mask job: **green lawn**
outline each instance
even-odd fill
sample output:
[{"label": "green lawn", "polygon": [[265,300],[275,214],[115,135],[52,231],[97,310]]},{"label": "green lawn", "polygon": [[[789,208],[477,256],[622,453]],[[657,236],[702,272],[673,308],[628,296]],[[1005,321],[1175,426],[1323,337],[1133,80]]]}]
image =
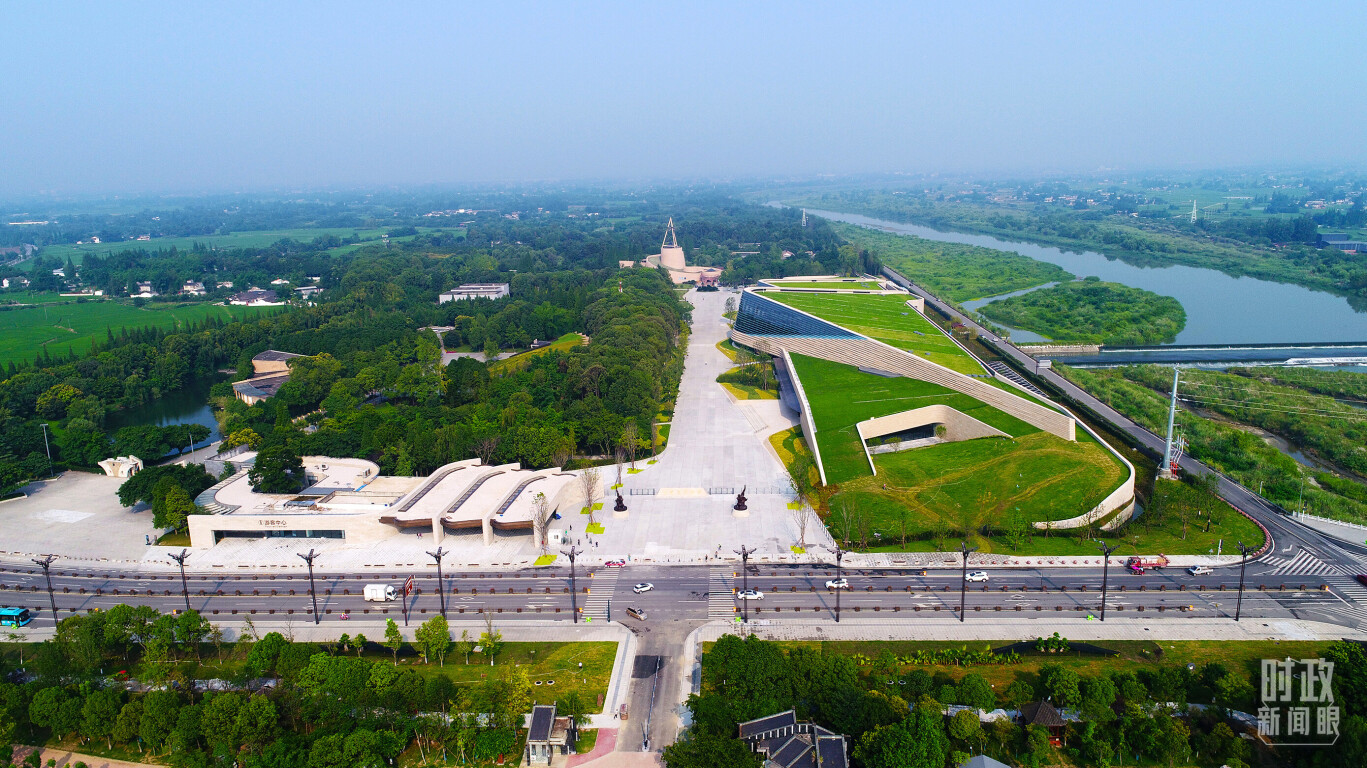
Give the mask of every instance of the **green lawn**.
[{"label": "green lawn", "polygon": [[871,475],[855,426],[859,421],[934,404],[945,404],[1013,436],[1025,435],[1038,430],[1024,422],[968,396],[933,383],[903,377],[891,378],[862,372],[852,366],[807,356],[793,354],[794,368],[810,403],[817,432],[816,438],[829,483],[841,483]]},{"label": "green lawn", "polygon": [[578,333],[572,332],[564,335],[553,342],[549,345],[517,354],[505,359],[492,362],[489,366],[489,373],[499,375],[520,370],[526,366],[533,357],[553,351],[564,351],[585,343],[585,338]]},{"label": "green lawn", "polygon": [[205,302],[187,303],[168,303],[150,302],[141,308],[124,299],[91,299],[79,302],[72,300],[0,311],[0,322],[6,329],[0,337],[0,363],[33,360],[45,345],[51,355],[65,355],[69,350],[81,354],[89,352],[92,341],[104,341],[107,328],[117,333],[120,328],[153,326],[165,329],[181,328],[209,317],[217,317],[228,321],[261,316],[284,308],[227,306]]},{"label": "green lawn", "polygon": [[963,374],[985,374],[983,367],[937,326],[907,304],[907,295],[826,294],[767,292],[764,296],[834,323],[850,330],[907,351]]}]

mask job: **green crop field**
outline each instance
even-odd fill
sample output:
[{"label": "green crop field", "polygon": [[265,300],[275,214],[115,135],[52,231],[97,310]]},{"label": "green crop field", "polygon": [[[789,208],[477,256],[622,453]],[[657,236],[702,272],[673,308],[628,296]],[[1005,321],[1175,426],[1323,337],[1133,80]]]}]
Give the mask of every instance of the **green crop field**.
[{"label": "green crop field", "polygon": [[912,353],[960,373],[969,374],[985,374],[984,368],[936,325],[905,303],[909,295],[820,294],[767,292],[764,296],[834,323],[853,331]]},{"label": "green crop field", "polygon": [[117,333],[120,328],[153,326],[165,329],[180,327],[212,317],[228,320],[258,317],[284,308],[227,306],[207,303],[149,303],[142,307],[135,306],[132,301],[112,299],[72,300],[21,307],[0,309],[0,321],[6,329],[0,336],[0,364],[33,360],[45,346],[51,355],[64,355],[70,350],[79,354],[89,351],[92,340],[104,340],[107,328]]},{"label": "green crop field", "polygon": [[[361,243],[340,246],[327,252],[337,254],[348,253],[368,244],[380,241],[384,228],[343,228],[300,228],[237,232],[226,234],[183,237],[165,237],[142,241],[120,241],[85,245],[67,244],[46,246],[40,250],[40,255],[65,260],[69,258],[79,265],[87,254],[106,255],[118,251],[141,249],[150,251],[171,249],[190,250],[197,244],[215,248],[256,248],[265,247],[285,238],[307,243],[320,236],[334,235],[340,238],[356,236],[362,239]],[[392,238],[396,242],[413,239],[409,236]],[[436,231],[442,228],[420,228],[419,232]],[[449,228],[461,232],[461,228]]]},{"label": "green crop field", "polygon": [[852,366],[797,354],[792,354],[795,372],[807,396],[817,431],[817,440],[828,482],[841,483],[870,475],[868,463],[854,425],[864,420],[934,404],[944,404],[1015,437],[1037,431],[1034,427],[973,398],[933,383],[902,377],[892,378],[862,372]]},{"label": "green crop field", "polygon": [[778,287],[789,288],[816,289],[852,290],[881,290],[882,286],[876,281],[869,280],[847,281],[790,281],[778,279],[769,279],[762,282]]}]

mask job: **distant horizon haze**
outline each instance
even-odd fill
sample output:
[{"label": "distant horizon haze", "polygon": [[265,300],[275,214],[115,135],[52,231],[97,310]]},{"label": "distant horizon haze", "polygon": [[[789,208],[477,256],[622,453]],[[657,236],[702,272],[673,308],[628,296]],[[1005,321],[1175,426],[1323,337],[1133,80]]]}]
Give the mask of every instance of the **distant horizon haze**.
[{"label": "distant horizon haze", "polygon": [[526,183],[606,183],[630,179],[698,181],[867,174],[1038,174],[1260,166],[1362,167],[1367,161],[1367,76],[1359,46],[1343,31],[1367,28],[1367,3],[1331,2],[1289,6],[1254,3],[1107,5],[980,3],[956,5],[869,3],[843,8],[813,3],[552,4],[544,3],[456,4],[419,2],[383,7],[348,3],[67,5],[10,3],[0,33],[0,199],[38,195],[141,194]]}]

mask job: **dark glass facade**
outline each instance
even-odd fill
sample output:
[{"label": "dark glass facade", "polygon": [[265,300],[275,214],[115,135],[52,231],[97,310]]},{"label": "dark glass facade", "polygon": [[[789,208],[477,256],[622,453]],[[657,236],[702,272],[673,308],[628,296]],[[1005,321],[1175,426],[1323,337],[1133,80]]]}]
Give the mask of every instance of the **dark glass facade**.
[{"label": "dark glass facade", "polygon": [[791,308],[747,291],[743,292],[734,328],[740,332],[754,336],[792,336],[826,338],[843,338],[852,339],[861,338],[856,334],[825,321],[809,316]]}]

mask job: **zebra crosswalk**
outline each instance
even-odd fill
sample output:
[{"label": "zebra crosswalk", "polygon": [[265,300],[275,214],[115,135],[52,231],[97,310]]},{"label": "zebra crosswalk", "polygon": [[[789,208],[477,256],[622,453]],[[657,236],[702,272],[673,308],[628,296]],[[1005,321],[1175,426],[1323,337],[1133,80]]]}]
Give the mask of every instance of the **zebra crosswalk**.
[{"label": "zebra crosswalk", "polygon": [[605,568],[595,570],[589,586],[589,594],[583,597],[583,617],[599,620],[606,620],[609,603],[612,599],[621,572],[620,568]]},{"label": "zebra crosswalk", "polygon": [[1290,558],[1274,555],[1264,558],[1264,563],[1273,567],[1268,573],[1275,576],[1341,576],[1345,573],[1336,566],[1321,560],[1303,549]]},{"label": "zebra crosswalk", "polygon": [[729,567],[713,567],[709,576],[708,597],[708,619],[729,619],[735,615],[735,601],[732,589],[733,575],[734,571]]},{"label": "zebra crosswalk", "polygon": [[1348,604],[1337,610],[1355,617],[1360,623],[1367,620],[1367,589],[1354,578],[1347,576],[1328,576],[1323,580]]}]

